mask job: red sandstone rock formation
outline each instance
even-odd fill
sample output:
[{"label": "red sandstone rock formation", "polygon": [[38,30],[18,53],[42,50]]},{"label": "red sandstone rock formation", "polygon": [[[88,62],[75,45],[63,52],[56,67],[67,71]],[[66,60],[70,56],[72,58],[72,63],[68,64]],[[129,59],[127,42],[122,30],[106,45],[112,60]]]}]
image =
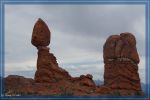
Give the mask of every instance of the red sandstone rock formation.
[{"label": "red sandstone rock formation", "polygon": [[91,87],[96,87],[96,86],[93,80],[92,81],[93,76],[89,74],[85,75],[81,75],[80,77],[72,78],[71,77],[72,82],[76,83],[77,85],[79,83],[81,85]]},{"label": "red sandstone rock formation", "polygon": [[109,37],[104,45],[104,50],[103,48],[104,56],[103,54],[105,64],[104,79],[104,85],[111,88],[112,89],[128,90],[141,91],[141,87],[140,80],[138,72],[138,68],[139,58],[136,47],[136,40],[134,36],[130,33],[122,33],[119,35],[113,35]]},{"label": "red sandstone rock formation", "polygon": [[[32,39],[32,44],[36,46],[38,50],[37,68],[37,70],[35,74],[35,82],[38,83],[52,83],[56,81],[66,80],[67,81],[74,82],[75,84],[79,84],[79,83],[83,85],[84,86],[96,86],[93,80],[92,79],[92,75],[88,74],[86,76],[82,75],[81,76],[76,78],[72,78],[68,73],[68,72],[58,66],[58,64],[56,60],[56,57],[51,53],[49,53],[49,49],[50,48],[46,47],[50,42],[50,38],[46,38],[50,36],[50,32],[46,24],[40,19],[36,22],[36,23],[33,30]],[[43,39],[42,41],[40,40]],[[41,31],[42,29],[42,33]]]},{"label": "red sandstone rock formation", "polygon": [[48,27],[45,22],[41,19],[39,18],[34,27],[33,30],[31,42],[34,46],[38,47],[39,46],[48,46],[50,43],[50,31]]},{"label": "red sandstone rock formation", "polygon": [[59,79],[68,79],[72,77],[63,69],[59,67],[57,61],[56,62],[56,57],[51,53],[49,53],[49,48],[45,46],[48,46],[50,42],[50,34],[51,34],[48,27],[42,19],[38,19],[38,20],[35,25],[33,30],[32,37],[32,41],[31,41],[33,45],[37,47],[38,51],[37,69],[37,70],[35,74],[35,82],[42,83],[47,83],[52,82]]},{"label": "red sandstone rock formation", "polygon": [[80,77],[71,77],[68,72],[63,69],[58,65],[56,57],[51,53],[49,52],[49,48],[47,47],[50,43],[50,34],[51,34],[47,25],[40,18],[36,23],[33,30],[31,43],[35,46],[36,46],[38,50],[37,69],[34,79],[27,78],[20,76],[15,75],[15,76],[11,75],[5,78],[5,94],[8,95],[35,95],[68,96],[112,96],[112,95],[116,96],[120,96],[143,95],[143,93],[141,90],[140,81],[138,72],[138,68],[139,58],[136,47],[136,40],[134,36],[130,33],[122,33],[119,35],[113,35],[108,38],[104,46],[104,60],[105,66],[104,81],[104,85],[98,86],[96,86],[93,80],[92,81],[93,76],[89,74],[85,75],[81,75]]}]

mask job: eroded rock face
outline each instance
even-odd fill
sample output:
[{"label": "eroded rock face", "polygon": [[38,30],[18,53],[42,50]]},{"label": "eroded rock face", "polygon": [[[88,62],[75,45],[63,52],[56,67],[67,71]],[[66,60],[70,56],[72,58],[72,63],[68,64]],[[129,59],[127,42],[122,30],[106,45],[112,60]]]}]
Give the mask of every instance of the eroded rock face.
[{"label": "eroded rock face", "polygon": [[54,80],[63,79],[69,79],[71,77],[68,73],[68,72],[63,69],[59,67],[55,56],[51,53],[49,53],[49,49],[50,48],[41,46],[39,47],[38,48],[38,53],[37,66],[37,70],[35,74],[35,82],[42,83],[48,83],[56,81]]},{"label": "eroded rock face", "polygon": [[134,36],[130,33],[122,33],[119,35],[113,35],[109,37],[104,45],[104,50],[103,48],[104,53],[103,57],[104,57],[105,68],[104,75],[104,85],[109,87],[112,89],[121,89],[128,90],[141,91],[140,78],[139,79],[138,68],[139,58],[136,47],[136,40]]},{"label": "eroded rock face", "polygon": [[110,59],[123,58],[128,58],[130,59],[137,64],[139,63],[139,58],[136,47],[136,41],[134,36],[130,33],[122,33],[119,35],[113,35],[109,37],[106,41],[104,45],[104,50],[103,48],[104,56],[103,54],[104,60],[104,62],[106,62]]}]

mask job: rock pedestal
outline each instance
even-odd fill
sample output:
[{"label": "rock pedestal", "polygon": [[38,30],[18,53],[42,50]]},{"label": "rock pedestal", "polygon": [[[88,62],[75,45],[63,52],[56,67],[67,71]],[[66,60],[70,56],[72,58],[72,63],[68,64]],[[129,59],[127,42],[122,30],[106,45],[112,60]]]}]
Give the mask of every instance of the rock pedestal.
[{"label": "rock pedestal", "polygon": [[104,50],[103,48],[104,56],[103,54],[105,66],[104,75],[104,85],[111,88],[112,89],[124,90],[128,90],[141,91],[140,78],[139,79],[138,68],[139,58],[136,47],[136,41],[134,36],[130,33],[122,33],[119,35],[113,35],[109,37],[104,45]]}]

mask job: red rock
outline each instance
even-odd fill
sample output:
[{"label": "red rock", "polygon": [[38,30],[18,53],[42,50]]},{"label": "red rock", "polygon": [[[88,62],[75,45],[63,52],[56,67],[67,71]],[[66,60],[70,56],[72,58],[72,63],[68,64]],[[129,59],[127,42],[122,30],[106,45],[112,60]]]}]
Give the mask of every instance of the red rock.
[{"label": "red rock", "polygon": [[138,53],[136,47],[136,40],[134,36],[130,33],[121,33],[119,37],[119,35],[113,35],[111,36],[107,39],[105,44],[104,45],[104,51],[103,49],[104,55],[103,54],[104,60],[104,62],[107,62],[108,59],[113,59],[122,57],[120,58],[127,58],[131,59],[136,63],[138,64],[139,62],[139,58]]},{"label": "red rock", "polygon": [[12,75],[5,78],[5,95],[15,96],[18,95],[24,96],[25,95],[38,95],[43,96],[47,95],[54,96],[55,95],[62,96],[113,96],[111,95],[118,96],[125,96],[144,95],[144,94],[141,89],[140,78],[139,79],[138,68],[139,58],[136,47],[136,41],[134,36],[130,33],[122,33],[119,35],[113,35],[109,37],[104,45],[104,50],[103,48],[104,54],[104,61],[105,65],[104,74],[104,85],[98,86],[96,86],[94,81],[92,80],[93,76],[89,74],[85,75],[81,75],[80,77],[71,77],[68,72],[63,69],[58,65],[56,57],[51,53],[49,52],[49,48],[45,46],[48,46],[50,42],[50,32],[46,24],[40,19],[39,19],[35,25],[33,30],[32,39],[32,44],[37,47],[38,51],[37,68],[34,79],[27,78],[20,76],[16,76]]},{"label": "red rock", "polygon": [[48,46],[50,43],[50,31],[48,27],[45,22],[41,19],[39,18],[37,22],[35,23],[32,34],[32,39],[31,43],[35,46],[37,47],[40,46]]},{"label": "red rock", "polygon": [[135,37],[132,33],[126,32],[125,33],[121,33],[120,35],[122,40],[125,41],[127,41],[125,42],[132,46],[135,46],[136,45],[136,41]]},{"label": "red rock", "polygon": [[94,82],[95,81],[90,80],[86,78],[82,79],[81,79],[80,83],[85,86],[94,87],[96,86]]},{"label": "red rock", "polygon": [[139,57],[136,47],[136,40],[134,36],[135,35],[133,35],[130,33],[121,33],[120,35],[122,40],[124,43],[124,45],[121,53],[121,57],[126,57],[132,59],[135,63],[139,63]]},{"label": "red rock", "polygon": [[111,92],[111,88],[105,86],[101,86],[97,88],[96,89],[96,93],[103,94],[103,95],[107,95],[110,94],[108,95],[113,94]]},{"label": "red rock", "polygon": [[116,44],[119,39],[120,41],[120,36],[118,35],[113,35],[109,37],[108,38],[105,43],[103,49],[104,47],[103,51],[104,55],[103,53],[104,63],[105,61],[106,63],[107,59],[112,59],[116,58],[115,51]]},{"label": "red rock", "polygon": [[93,76],[91,74],[87,74],[86,77],[92,80]]},{"label": "red rock", "polygon": [[8,75],[10,76],[6,76],[8,77],[4,79],[8,81],[5,81],[5,83],[7,86],[16,85],[16,86],[23,85],[29,85],[34,82],[34,80],[30,78],[26,78],[22,76],[14,75]]},{"label": "red rock", "polygon": [[32,44],[37,47],[38,51],[37,67],[37,71],[36,71],[34,79],[35,79],[35,82],[42,83],[49,83],[55,81],[53,80],[64,79],[68,79],[72,77],[63,69],[58,66],[57,60],[55,56],[51,53],[49,52],[49,48],[45,46],[48,46],[50,42],[50,32],[48,28],[48,27],[43,20],[39,19],[36,23],[33,30],[32,37]]},{"label": "red rock", "polygon": [[26,87],[33,84],[34,80],[30,78],[26,78],[22,76],[14,75],[10,75],[8,76],[4,79],[4,83],[5,87],[6,95],[17,95],[17,94],[22,92],[19,90],[23,90],[19,88],[24,87]]},{"label": "red rock", "polygon": [[45,83],[50,82],[54,82],[52,81],[58,78],[60,79],[67,78],[69,79],[71,76],[63,69],[59,67],[57,62],[56,59],[56,58],[53,54],[49,53],[49,48],[45,47],[38,47],[38,55],[37,66],[37,70],[35,74],[35,82],[43,82],[41,83],[47,82]]},{"label": "red rock", "polygon": [[53,72],[52,74],[49,70],[45,69],[38,69],[35,74],[35,82],[42,83],[47,83],[51,82],[53,77],[52,78],[53,74]]},{"label": "red rock", "polygon": [[[120,36],[116,36],[117,38],[117,39],[112,37],[115,35],[109,37],[104,46],[104,59],[105,63],[104,76],[104,85],[111,88],[112,89],[123,89],[128,90],[141,91],[141,87],[140,80],[138,72],[138,68],[139,58],[136,47],[136,40],[134,36],[130,33],[121,33]],[[111,52],[108,51],[113,51],[112,54],[115,50],[115,54],[113,54],[114,58],[113,58],[111,54],[109,57],[109,53]],[[112,42],[116,44],[114,47],[111,47]],[[114,50],[109,50],[112,49]],[[109,41],[111,42],[108,42]]]},{"label": "red rock", "polygon": [[121,57],[122,49],[124,45],[122,44],[124,44],[122,40],[120,39],[117,41],[116,41],[115,54],[116,58],[120,58]]}]

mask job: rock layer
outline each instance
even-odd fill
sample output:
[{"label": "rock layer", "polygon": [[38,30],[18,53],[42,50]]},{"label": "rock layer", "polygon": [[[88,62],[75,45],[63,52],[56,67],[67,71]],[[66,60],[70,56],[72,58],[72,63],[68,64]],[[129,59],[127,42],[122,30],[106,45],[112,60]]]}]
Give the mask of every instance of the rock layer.
[{"label": "rock layer", "polygon": [[122,33],[119,35],[113,35],[109,37],[104,45],[104,50],[103,48],[104,56],[103,54],[105,66],[104,75],[104,85],[111,88],[112,89],[121,89],[128,90],[141,91],[141,87],[140,80],[138,72],[138,68],[139,58],[136,47],[136,40],[134,36],[130,33]]}]

